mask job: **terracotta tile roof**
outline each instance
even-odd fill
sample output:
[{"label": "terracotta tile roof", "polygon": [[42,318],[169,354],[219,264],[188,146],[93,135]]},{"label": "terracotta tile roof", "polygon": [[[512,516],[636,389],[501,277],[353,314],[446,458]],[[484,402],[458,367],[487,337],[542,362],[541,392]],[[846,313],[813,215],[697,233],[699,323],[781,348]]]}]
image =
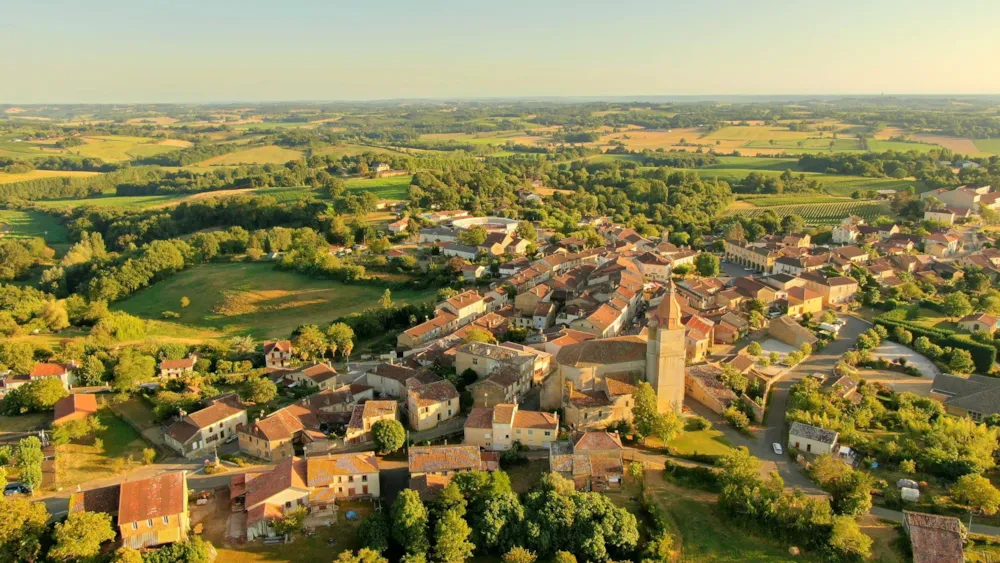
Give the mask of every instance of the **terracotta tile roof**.
[{"label": "terracotta tile roof", "polygon": [[420,406],[428,406],[458,398],[459,396],[457,390],[452,383],[446,380],[442,380],[409,389],[408,393],[411,400],[416,404]]},{"label": "terracotta tile roof", "polygon": [[199,433],[200,428],[184,419],[172,423],[166,430],[165,433],[182,444],[187,444],[189,440]]},{"label": "terracotta tile roof", "polygon": [[74,394],[57,401],[54,407],[54,419],[55,423],[59,422],[66,417],[79,418],[84,418],[98,411],[97,406],[96,396],[92,394]]},{"label": "terracotta tile roof", "polygon": [[306,460],[293,457],[280,462],[272,470],[257,477],[247,483],[247,492],[245,506],[252,507],[290,488],[306,489]]},{"label": "terracotta tile roof", "polygon": [[904,511],[903,521],[911,542],[914,563],[960,563],[965,560],[961,525],[958,518],[952,517]]},{"label": "terracotta tile roof", "polygon": [[618,435],[606,432],[584,432],[576,438],[573,446],[574,452],[593,450],[609,450],[622,449],[622,445]]},{"label": "terracotta tile roof", "polygon": [[554,431],[558,429],[558,417],[551,413],[535,411],[526,411],[518,409],[514,416],[513,427],[518,428],[528,428]]},{"label": "terracotta tile roof", "polygon": [[478,446],[445,445],[443,446],[412,446],[409,451],[408,464],[410,474],[448,471],[481,470],[483,463]]},{"label": "terracotta tile roof", "polygon": [[455,315],[447,311],[440,309],[436,311],[435,317],[425,322],[410,328],[404,331],[405,334],[413,338],[418,338],[428,333],[437,328],[443,327],[457,319]]},{"label": "terracotta tile roof", "polygon": [[599,308],[586,318],[588,322],[601,329],[606,329],[619,319],[621,312],[608,304],[602,304]]},{"label": "terracotta tile roof", "polygon": [[277,351],[286,353],[290,353],[292,349],[292,345],[290,341],[286,340],[270,342],[264,343],[263,349],[265,356],[273,351]]},{"label": "terracotta tile roof", "polygon": [[186,358],[174,360],[162,360],[159,365],[160,369],[174,370],[179,369],[189,369],[193,368],[197,360],[197,356],[190,356]]},{"label": "terracotta tile roof", "polygon": [[469,290],[453,296],[444,302],[458,310],[467,307],[479,301],[483,300],[483,298],[477,291]]},{"label": "terracotta tile roof", "polygon": [[66,365],[55,363],[36,363],[29,374],[30,378],[61,376],[69,371]]},{"label": "terracotta tile roof", "polygon": [[804,287],[793,287],[788,290],[787,293],[789,299],[799,302],[804,302],[809,300],[822,299],[822,296],[814,291]]},{"label": "terracotta tile roof", "polygon": [[617,476],[622,476],[624,473],[623,461],[621,457],[603,456],[593,456],[589,456],[590,473],[592,476],[605,478]]},{"label": "terracotta tile roof", "polygon": [[619,372],[605,375],[604,381],[609,396],[614,397],[634,394],[638,388],[634,383],[634,379],[632,373]]},{"label": "terracotta tile roof", "polygon": [[337,371],[332,367],[325,363],[317,363],[298,370],[300,372],[319,384],[337,376]]},{"label": "terracotta tile roof", "polygon": [[245,410],[242,404],[236,396],[231,395],[214,401],[207,407],[198,411],[189,414],[187,418],[196,425],[201,428],[205,428],[212,425],[239,414]]},{"label": "terracotta tile roof", "polygon": [[645,359],[647,340],[636,335],[610,338],[589,340],[564,346],[559,351],[556,359],[559,364],[575,367],[583,367],[643,360]]},{"label": "terracotta tile roof", "polygon": [[513,423],[514,415],[517,409],[517,406],[513,404],[497,404],[493,410],[493,422],[499,424],[505,424],[509,425]]},{"label": "terracotta tile roof", "polygon": [[425,501],[430,501],[437,500],[440,496],[443,490],[451,483],[452,477],[439,475],[419,475],[410,479],[408,488],[417,491],[421,499]]},{"label": "terracotta tile roof", "polygon": [[381,377],[392,379],[400,383],[404,383],[407,379],[416,375],[418,371],[405,366],[383,363],[377,365],[374,370],[373,373]]},{"label": "terracotta tile roof", "polygon": [[610,406],[612,402],[605,392],[593,390],[579,390],[573,389],[569,394],[568,401],[575,407],[579,409],[584,409]]},{"label": "terracotta tile roof", "polygon": [[120,496],[118,520],[119,524],[123,524],[161,517],[180,514],[185,511],[187,502],[185,487],[185,472],[174,472],[140,480],[123,482],[120,486]]},{"label": "terracotta tile roof", "polygon": [[378,460],[372,451],[342,454],[330,454],[319,457],[310,457],[305,459],[306,471],[306,484],[311,487],[322,487],[330,484],[335,476],[344,475],[357,475],[379,473]]},{"label": "terracotta tile roof", "polygon": [[481,429],[488,429],[492,428],[493,414],[493,409],[489,408],[481,408],[477,407],[472,409],[467,418],[464,428]]},{"label": "terracotta tile roof", "polygon": [[69,502],[69,513],[82,512],[101,512],[111,514],[118,511],[120,499],[120,485],[116,484],[108,486],[80,492],[76,492],[71,495]]}]

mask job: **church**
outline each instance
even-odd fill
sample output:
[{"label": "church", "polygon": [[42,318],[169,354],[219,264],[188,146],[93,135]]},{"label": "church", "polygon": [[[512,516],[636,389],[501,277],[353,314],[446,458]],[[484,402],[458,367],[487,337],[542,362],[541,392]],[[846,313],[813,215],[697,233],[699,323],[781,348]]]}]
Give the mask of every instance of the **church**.
[{"label": "church", "polygon": [[542,409],[563,409],[565,423],[578,428],[601,428],[620,419],[630,419],[634,393],[638,382],[647,381],[656,392],[659,411],[681,412],[685,393],[685,328],[682,322],[682,312],[673,283],[670,283],[662,300],[649,317],[647,328],[641,334],[585,341],[563,347],[556,356],[557,367],[554,377],[550,377],[542,394]]}]

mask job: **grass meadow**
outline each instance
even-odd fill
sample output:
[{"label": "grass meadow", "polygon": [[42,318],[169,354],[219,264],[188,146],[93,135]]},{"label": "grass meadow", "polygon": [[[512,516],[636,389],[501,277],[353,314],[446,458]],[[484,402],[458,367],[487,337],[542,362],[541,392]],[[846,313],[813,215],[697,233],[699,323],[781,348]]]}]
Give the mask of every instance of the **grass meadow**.
[{"label": "grass meadow", "polygon": [[351,179],[346,182],[346,189],[362,191],[369,191],[375,193],[380,199],[395,200],[404,200],[408,199],[408,188],[412,179],[410,175],[396,176],[370,179],[366,178]]},{"label": "grass meadow", "polygon": [[0,209],[0,232],[5,232],[5,237],[18,238],[26,238],[41,237],[51,244],[68,244],[68,230],[56,218],[50,215],[36,211],[4,210]]},{"label": "grass meadow", "polygon": [[201,166],[231,166],[249,164],[283,164],[290,161],[301,159],[304,154],[300,151],[284,148],[273,145],[266,145],[233,152],[217,156],[198,163]]},{"label": "grass meadow", "polygon": [[98,174],[97,172],[69,171],[31,170],[33,171],[22,173],[8,173],[0,172],[0,184],[4,184],[55,177],[66,177],[73,178],[93,176]]},{"label": "grass meadow", "polygon": [[[205,264],[184,271],[141,291],[114,307],[147,319],[161,319],[164,311],[179,312],[180,318],[161,321],[162,325],[180,325],[187,328],[210,331],[220,336],[248,334],[258,338],[286,337],[301,324],[323,324],[343,315],[375,306],[385,289],[369,284],[348,285],[328,280],[314,279],[295,273],[276,270],[272,263],[234,263],[230,264]],[[421,302],[434,299],[435,290],[392,292],[395,302]],[[181,308],[180,299],[186,296],[192,301],[187,308]]]},{"label": "grass meadow", "polygon": [[1000,154],[1000,139],[982,139],[974,141],[976,147],[983,152],[995,154]]}]

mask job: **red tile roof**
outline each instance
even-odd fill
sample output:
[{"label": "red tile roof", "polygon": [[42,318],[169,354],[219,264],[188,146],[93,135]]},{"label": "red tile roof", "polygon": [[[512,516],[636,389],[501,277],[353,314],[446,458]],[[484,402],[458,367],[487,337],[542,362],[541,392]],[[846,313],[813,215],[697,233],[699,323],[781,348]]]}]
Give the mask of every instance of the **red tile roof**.
[{"label": "red tile roof", "polygon": [[90,415],[97,412],[97,405],[96,396],[92,394],[73,394],[58,401],[54,406],[54,425],[65,421],[62,419],[71,420],[81,418],[85,418]]},{"label": "red tile roof", "polygon": [[63,364],[53,363],[36,363],[30,373],[30,377],[34,378],[60,376],[70,371]]},{"label": "red tile roof", "polygon": [[135,481],[126,481],[121,484],[118,521],[119,525],[183,513],[186,509],[187,501],[185,487],[185,472],[175,472]]}]

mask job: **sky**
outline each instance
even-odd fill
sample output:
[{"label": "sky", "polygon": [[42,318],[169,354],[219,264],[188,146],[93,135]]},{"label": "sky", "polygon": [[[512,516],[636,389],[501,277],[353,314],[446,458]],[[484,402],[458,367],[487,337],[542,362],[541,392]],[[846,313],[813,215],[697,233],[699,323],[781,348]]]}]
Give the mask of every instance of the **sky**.
[{"label": "sky", "polygon": [[425,0],[271,0],[2,0],[0,14],[0,103],[81,103],[376,100],[381,99],[573,96],[979,94],[1000,94],[1000,1],[854,0],[661,0],[655,1],[561,0],[447,1]]}]

